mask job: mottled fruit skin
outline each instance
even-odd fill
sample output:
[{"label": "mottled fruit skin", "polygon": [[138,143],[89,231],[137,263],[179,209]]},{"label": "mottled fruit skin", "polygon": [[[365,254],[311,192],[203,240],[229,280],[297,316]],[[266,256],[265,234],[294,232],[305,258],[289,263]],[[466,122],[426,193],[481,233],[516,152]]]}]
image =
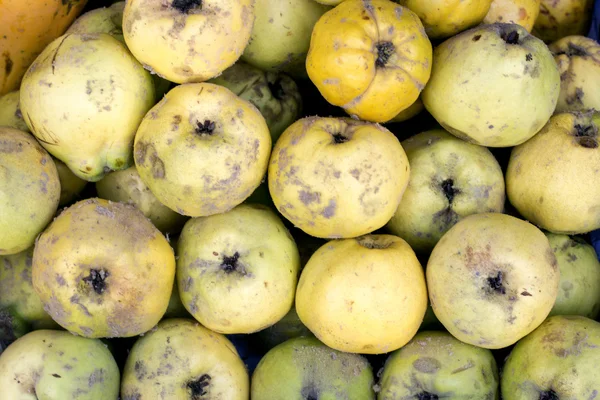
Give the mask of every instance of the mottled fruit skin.
[{"label": "mottled fruit skin", "polygon": [[284,72],[296,78],[308,78],[305,66],[307,53],[309,49],[312,31],[320,17],[331,8],[313,0],[255,0],[254,6],[255,14],[255,20],[248,45],[247,44],[240,59],[264,71],[273,72]]},{"label": "mottled fruit skin", "polygon": [[541,228],[554,233],[574,234],[585,233],[600,228],[600,172],[600,152],[598,132],[600,125],[600,113],[593,111],[583,113],[577,112],[555,114],[544,128],[530,140],[514,148],[511,152],[506,173],[507,198],[523,217]]},{"label": "mottled fruit skin", "polygon": [[351,115],[367,121],[378,122],[387,122],[414,103],[429,79],[432,67],[432,46],[419,18],[414,12],[389,0],[346,0],[322,16],[316,24],[312,32],[310,46],[306,61],[306,69],[310,79],[329,103],[343,108]]},{"label": "mottled fruit skin", "polygon": [[252,376],[251,395],[252,400],[283,399],[333,399],[356,400],[375,400],[375,394],[373,390],[374,378],[372,368],[364,355],[340,352],[328,347],[317,339],[313,337],[298,337],[287,340],[272,349],[261,359]]},{"label": "mottled fruit skin", "polygon": [[90,338],[131,337],[147,332],[161,319],[167,309],[175,275],[175,258],[173,250],[165,238],[138,209],[131,205],[120,203],[113,203],[103,199],[92,198],[75,203],[63,211],[38,238],[34,249],[32,273],[33,287],[43,303],[45,309],[59,325],[76,334]]},{"label": "mottled fruit skin", "polygon": [[224,335],[210,331],[191,319],[172,318],[162,320],[157,327],[137,340],[128,355],[122,376],[121,393],[121,400],[157,399],[161,398],[174,399],[198,399],[249,400],[249,377],[246,368],[235,347]]},{"label": "mottled fruit skin", "polygon": [[504,177],[500,166],[494,156],[487,148],[466,142],[440,129],[420,133],[401,142],[411,167],[411,173],[408,186],[394,215],[385,226],[390,232],[405,239],[416,252],[425,254],[430,252],[443,234],[461,219],[468,215],[484,212],[503,212],[505,200],[505,188]]},{"label": "mottled fruit skin", "polygon": [[574,35],[587,35],[589,28],[594,4],[594,0],[541,0],[539,15],[535,22],[532,33],[539,38],[548,43],[553,42],[567,36]]},{"label": "mottled fruit skin", "polygon": [[36,237],[52,219],[58,207],[60,196],[60,182],[56,167],[51,157],[31,134],[6,126],[0,126],[0,256],[18,253],[32,246]]},{"label": "mottled fruit skin", "polygon": [[208,82],[224,86],[241,98],[248,101],[258,108],[265,119],[271,133],[272,143],[275,143],[283,131],[290,125],[298,119],[302,110],[303,102],[296,82],[285,73],[267,72],[239,60],[237,63],[223,72],[219,77],[209,80]]},{"label": "mottled fruit skin", "polygon": [[48,45],[27,71],[20,88],[20,101],[22,114],[30,130],[51,155],[62,161],[79,177],[90,182],[99,181],[108,171],[124,169],[132,164],[132,142],[137,128],[144,115],[154,103],[155,96],[153,82],[149,74],[120,41],[105,33],[93,34],[65,34]]},{"label": "mottled fruit skin", "polygon": [[133,54],[146,68],[171,82],[178,83],[202,82],[219,75],[224,70],[232,65],[238,60],[248,43],[254,22],[254,0],[214,0],[192,1],[158,0],[131,0],[126,2],[123,17],[123,33],[126,44]]},{"label": "mottled fruit skin", "polygon": [[12,341],[30,331],[38,329],[58,329],[59,327],[45,311],[43,304],[34,290],[32,283],[32,268],[33,246],[23,251],[12,255],[0,256],[0,340]]},{"label": "mottled fruit skin", "polygon": [[379,383],[380,389],[377,400],[426,399],[442,398],[468,400],[497,400],[499,396],[499,379],[498,368],[493,353],[489,350],[461,342],[447,332],[441,331],[423,331],[418,333],[408,344],[392,353],[387,359]]},{"label": "mottled fruit skin", "polygon": [[558,40],[549,45],[559,69],[561,80],[561,89],[556,112],[575,111],[582,111],[592,109],[600,110],[600,94],[594,88],[600,85],[600,45],[594,40],[584,36],[572,35]]},{"label": "mottled fruit skin", "polygon": [[524,142],[537,133],[546,123],[555,110],[560,91],[560,76],[551,52],[542,41],[531,35],[521,25],[496,23],[489,25],[482,25],[463,32],[446,40],[435,49],[433,67],[431,77],[422,94],[422,99],[427,110],[448,131],[461,139],[487,147],[511,147]]},{"label": "mottled fruit skin", "polygon": [[466,217],[453,226],[440,240],[433,250],[427,264],[426,272],[427,286],[432,307],[439,320],[452,335],[463,342],[487,349],[498,349],[510,346],[539,326],[548,315],[557,297],[560,274],[555,256],[544,233],[530,223],[509,215],[497,213],[481,213]]},{"label": "mottled fruit skin", "polygon": [[216,332],[227,334],[253,333],[272,325],[285,316],[292,306],[300,267],[299,251],[292,237],[279,217],[270,208],[260,205],[242,204],[227,212],[206,217],[193,218],[185,224],[177,243],[177,279],[182,302],[188,311],[204,326]]},{"label": "mottled fruit skin", "polygon": [[411,247],[401,238],[391,235],[366,235],[358,238],[328,241],[314,253],[302,271],[297,288],[295,304],[299,318],[317,338],[330,347],[340,351],[367,354],[380,354],[393,351],[405,345],[416,333],[424,317],[427,306],[427,292],[423,269]]},{"label": "mottled fruit skin", "polygon": [[3,399],[20,400],[40,399],[49,400],[77,399],[86,400],[113,400],[118,397],[120,384],[120,372],[117,364],[109,349],[100,340],[80,337],[65,331],[41,329],[31,332],[13,342],[0,356],[0,385]]},{"label": "mottled fruit skin", "polygon": [[570,400],[595,399],[600,392],[600,371],[597,367],[600,354],[600,323],[582,316],[551,316],[534,331],[517,343],[506,360],[503,369],[501,380],[502,399],[507,400],[550,399]]},{"label": "mottled fruit skin", "polygon": [[443,39],[457,34],[482,22],[490,7],[492,0],[431,0],[427,1],[415,0],[394,0],[416,13],[422,21],[428,36],[433,39]]},{"label": "mottled fruit skin", "polygon": [[104,199],[116,202],[122,202],[132,204],[141,211],[146,217],[150,219],[154,226],[164,233],[176,234],[180,232],[184,224],[189,218],[177,213],[161,203],[142,180],[135,166],[133,166],[125,170],[117,171],[110,173],[95,184],[98,196]]},{"label": "mottled fruit skin", "polygon": [[510,23],[519,24],[529,32],[531,32],[540,12],[540,8],[541,0],[493,0],[489,10],[483,21],[484,24],[503,23]]},{"label": "mottled fruit skin", "polygon": [[295,122],[284,132],[274,146],[268,170],[268,182],[270,195],[279,212],[296,226],[310,235],[322,238],[351,238],[372,232],[384,226],[394,214],[408,184],[410,169],[406,154],[397,138],[388,130],[381,125],[345,118],[306,117]]},{"label": "mottled fruit skin", "polygon": [[266,173],[272,145],[269,129],[265,120],[258,109],[248,101],[244,100],[225,87],[210,83],[193,83],[179,85],[170,90],[162,100],[151,109],[141,122],[135,137],[134,148],[135,164],[140,177],[160,202],[180,214],[193,217],[207,216],[225,212],[245,201],[259,185]]},{"label": "mottled fruit skin", "polygon": [[557,299],[549,315],[581,315],[595,320],[600,312],[600,263],[594,248],[582,239],[578,237],[570,237],[566,235],[545,232],[553,251],[557,259],[560,271],[560,281]]}]

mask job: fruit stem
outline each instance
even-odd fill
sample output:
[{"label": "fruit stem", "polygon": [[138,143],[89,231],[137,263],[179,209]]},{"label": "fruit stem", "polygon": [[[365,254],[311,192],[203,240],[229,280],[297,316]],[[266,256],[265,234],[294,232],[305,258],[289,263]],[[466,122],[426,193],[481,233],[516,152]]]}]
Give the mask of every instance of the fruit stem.
[{"label": "fruit stem", "polygon": [[202,0],[173,0],[171,6],[181,12],[181,13],[188,14],[190,10],[198,8],[202,9]]},{"label": "fruit stem", "polygon": [[385,67],[391,56],[395,51],[395,45],[391,42],[381,42],[376,44],[377,54],[376,67]]}]

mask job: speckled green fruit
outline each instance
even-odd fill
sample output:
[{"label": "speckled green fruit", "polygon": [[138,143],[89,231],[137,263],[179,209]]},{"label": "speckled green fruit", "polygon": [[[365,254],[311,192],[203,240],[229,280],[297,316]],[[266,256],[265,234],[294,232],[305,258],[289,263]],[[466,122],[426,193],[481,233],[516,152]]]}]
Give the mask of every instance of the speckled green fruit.
[{"label": "speckled green fruit", "polygon": [[499,376],[496,361],[491,351],[461,342],[447,332],[437,331],[424,331],[418,333],[406,346],[392,353],[386,361],[379,384],[378,400],[425,399],[495,400],[499,398]]},{"label": "speckled green fruit", "polygon": [[51,330],[38,330],[29,333],[13,342],[0,356],[0,383],[2,399],[27,400],[33,399],[56,400],[72,399],[85,400],[115,400],[119,395],[120,377],[119,368],[108,348],[100,340],[80,337],[65,331]]},{"label": "speckled green fruit", "polygon": [[252,376],[251,395],[252,400],[302,400],[306,399],[335,400],[341,399],[350,400],[368,400],[376,398],[372,387],[374,382],[373,372],[367,360],[361,355],[341,352],[328,347],[313,337],[297,337],[286,341],[273,348],[261,359]]}]

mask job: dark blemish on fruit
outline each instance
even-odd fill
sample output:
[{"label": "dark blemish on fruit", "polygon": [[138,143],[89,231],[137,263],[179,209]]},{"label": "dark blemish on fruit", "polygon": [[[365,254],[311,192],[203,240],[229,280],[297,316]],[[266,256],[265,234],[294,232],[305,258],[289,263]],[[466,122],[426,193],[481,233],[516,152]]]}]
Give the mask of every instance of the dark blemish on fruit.
[{"label": "dark blemish on fruit", "polygon": [[516,31],[510,31],[508,32],[502,32],[500,36],[506,43],[510,45],[514,45],[519,43],[519,33]]},{"label": "dark blemish on fruit", "polygon": [[90,274],[86,277],[83,278],[83,282],[91,286],[97,294],[101,294],[105,292],[107,285],[106,280],[110,275],[107,270],[101,269],[90,269]]},{"label": "dark blemish on fruit", "polygon": [[494,125],[489,125],[488,127],[489,129],[493,129],[494,127]]},{"label": "dark blemish on fruit", "polygon": [[123,398],[123,400],[142,400],[141,395],[139,392],[135,392],[131,394],[125,394]]},{"label": "dark blemish on fruit", "polygon": [[60,285],[58,286],[65,286],[66,284],[66,282],[63,276],[57,274],[55,278],[56,282]]},{"label": "dark blemish on fruit", "polygon": [[223,271],[229,274],[236,272],[242,275],[247,275],[246,269],[242,263],[239,260],[240,255],[239,252],[235,252],[232,256],[223,256],[222,262],[220,266]]},{"label": "dark blemish on fruit", "polygon": [[208,387],[210,386],[211,376],[207,374],[202,374],[198,379],[191,381],[187,382],[186,386],[190,391],[191,400],[199,400],[201,396],[208,394]]},{"label": "dark blemish on fruit", "polygon": [[545,254],[546,261],[550,264],[554,270],[557,270],[558,268],[558,263],[554,253],[552,249],[550,248],[549,247]]},{"label": "dark blemish on fruit", "polygon": [[526,291],[522,291],[524,292],[521,292],[521,296],[532,296],[532,294]]},{"label": "dark blemish on fruit", "polygon": [[19,153],[23,151],[23,144],[20,142],[16,143],[11,141],[3,140],[1,141],[0,142],[0,153]]},{"label": "dark blemish on fruit", "polygon": [[191,10],[199,8],[201,9],[202,7],[202,0],[174,0],[171,4],[171,6],[179,11],[184,14],[188,14]]},{"label": "dark blemish on fruit", "polygon": [[80,299],[79,295],[75,294],[74,294],[69,299],[71,303],[76,305],[80,307],[86,316],[91,317],[92,317],[92,315],[89,311],[87,307],[83,305],[80,301]]},{"label": "dark blemish on fruit", "polygon": [[567,256],[567,261],[570,262],[575,262],[578,258],[575,254],[571,253],[568,253]]},{"label": "dark blemish on fruit", "polygon": [[526,56],[526,61],[532,61],[533,59],[533,57],[531,53],[528,53]]},{"label": "dark blemish on fruit", "polygon": [[569,43],[567,48],[565,51],[561,51],[554,54],[557,55],[566,55],[569,57],[577,56],[580,57],[584,57],[589,55],[589,53],[582,47],[578,45],[573,43]]},{"label": "dark blemish on fruit", "polygon": [[319,203],[321,202],[320,197],[321,196],[320,192],[312,192],[304,190],[299,191],[299,199],[304,205],[308,205],[314,202]]},{"label": "dark blemish on fruit", "polygon": [[165,171],[164,162],[157,156],[156,152],[153,152],[150,156],[150,162],[152,166],[151,168],[152,170],[152,174],[155,179],[164,179],[165,177]]},{"label": "dark blemish on fruit", "polygon": [[495,292],[502,294],[506,294],[506,288],[504,287],[504,283],[503,281],[504,275],[502,271],[498,271],[496,275],[494,276],[488,277],[487,280],[489,287]]},{"label": "dark blemish on fruit", "polygon": [[331,136],[333,137],[333,141],[335,144],[339,144],[347,142],[349,139],[349,138],[340,133],[335,133]]},{"label": "dark blemish on fruit", "polygon": [[442,366],[439,360],[431,357],[421,357],[413,362],[413,368],[420,372],[429,374],[433,374],[437,372]]},{"label": "dark blemish on fruit", "polygon": [[278,100],[283,100],[285,97],[285,92],[281,83],[281,79],[276,79],[272,84],[269,80],[268,85],[268,87],[273,97]]},{"label": "dark blemish on fruit", "polygon": [[134,365],[134,369],[136,378],[139,381],[143,380],[146,377],[147,373],[146,367],[143,361],[136,361]]},{"label": "dark blemish on fruit", "polygon": [[103,383],[104,381],[104,370],[102,369],[95,369],[89,377],[88,380],[88,387],[90,388],[96,384],[97,383]]},{"label": "dark blemish on fruit", "polygon": [[375,63],[376,67],[380,68],[385,67],[388,62],[390,57],[394,54],[395,50],[395,45],[391,42],[380,42],[375,45],[377,52],[377,58]]},{"label": "dark blemish on fruit", "polygon": [[201,136],[210,135],[214,132],[216,125],[214,121],[206,120],[203,123],[199,121],[197,123],[197,127],[194,131]]},{"label": "dark blemish on fruit", "polygon": [[312,383],[308,383],[303,385],[300,395],[303,400],[319,400],[320,392],[318,388]]},{"label": "dark blemish on fruit", "polygon": [[321,214],[323,216],[328,219],[334,216],[336,209],[337,205],[335,200],[334,199],[330,199],[328,206],[324,208]]},{"label": "dark blemish on fruit", "polygon": [[559,396],[558,395],[554,390],[551,389],[547,391],[540,392],[539,400],[560,400]]},{"label": "dark blemish on fruit", "polygon": [[174,117],[173,115],[172,130],[172,131],[176,131],[178,129],[180,122],[181,124],[182,119],[181,115],[175,115]]},{"label": "dark blemish on fruit", "polygon": [[480,35],[475,35],[472,39],[472,41],[476,42],[480,40],[482,36]]},{"label": "dark blemish on fruit", "polygon": [[8,79],[8,76],[11,72],[13,68],[14,63],[13,62],[8,51],[4,51],[2,55],[4,59],[5,80]]},{"label": "dark blemish on fruit", "polygon": [[357,169],[352,169],[350,172],[351,176],[355,178],[357,180],[359,180],[360,175],[360,171]]},{"label": "dark blemish on fruit", "polygon": [[456,195],[460,193],[460,191],[454,187],[454,183],[453,179],[445,179],[441,184],[441,185],[443,192],[447,199],[450,204],[452,203],[455,196]]},{"label": "dark blemish on fruit", "polygon": [[568,96],[565,100],[568,105],[572,105],[576,103],[579,104],[583,104],[583,102],[584,92],[582,88],[577,87],[574,94],[570,96]]},{"label": "dark blemish on fruit", "polygon": [[424,391],[417,394],[416,397],[417,400],[438,400],[439,398],[439,396],[435,394],[425,391]]}]

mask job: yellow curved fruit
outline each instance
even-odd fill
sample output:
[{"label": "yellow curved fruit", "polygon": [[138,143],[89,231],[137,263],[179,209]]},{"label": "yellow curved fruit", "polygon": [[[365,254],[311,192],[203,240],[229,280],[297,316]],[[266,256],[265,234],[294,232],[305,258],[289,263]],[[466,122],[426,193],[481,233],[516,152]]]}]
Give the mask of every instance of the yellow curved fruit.
[{"label": "yellow curved fruit", "polygon": [[313,30],[306,65],[308,76],[325,99],[333,105],[342,107],[350,114],[367,121],[386,122],[413,104],[429,79],[432,65],[432,46],[417,15],[408,9],[388,0],[347,0],[321,16]]},{"label": "yellow curved fruit", "polygon": [[326,5],[335,6],[341,3],[346,0],[313,0],[316,1],[318,3]]},{"label": "yellow curved fruit", "polygon": [[178,83],[202,82],[217,76],[224,70],[234,64],[238,60],[248,43],[254,22],[254,0],[128,0],[123,15],[123,33],[126,44],[135,57],[149,70],[170,81]]},{"label": "yellow curved fruit", "polygon": [[0,4],[0,95],[13,91],[18,89],[22,78],[29,66],[48,44],[58,37],[62,35],[69,26],[81,12],[87,3],[87,0],[2,0]]},{"label": "yellow curved fruit", "polygon": [[427,292],[423,269],[412,249],[402,238],[383,234],[379,235],[368,235],[357,238],[330,241],[319,248],[311,257],[302,271],[297,288],[295,307],[300,320],[320,340],[331,348],[345,352],[367,354],[379,354],[393,351],[405,345],[416,333],[424,317],[427,306]]},{"label": "yellow curved fruit", "polygon": [[132,164],[132,143],[137,127],[147,111],[154,103],[154,86],[150,75],[131,54],[124,44],[107,33],[94,34],[65,34],[49,44],[31,66],[23,78],[20,90],[20,103],[23,116],[32,133],[51,154],[62,161],[79,177],[88,181],[96,181],[112,170],[124,169]]},{"label": "yellow curved fruit", "polygon": [[530,33],[539,14],[541,1],[542,0],[493,0],[489,10],[483,21],[484,24],[501,23],[513,23],[521,25]]},{"label": "yellow curved fruit", "polygon": [[39,237],[34,250],[32,280],[34,288],[44,305],[46,310],[59,325],[76,334],[92,338],[121,337],[136,336],[149,330],[157,324],[167,310],[175,275],[175,261],[174,252],[167,240],[140,211],[131,205],[110,202],[103,199],[92,198],[75,203],[60,214]]},{"label": "yellow curved fruit", "polygon": [[539,38],[548,43],[553,42],[567,36],[574,35],[587,35],[593,11],[594,0],[541,0],[540,11],[533,28],[532,33]]},{"label": "yellow curved fruit", "polygon": [[395,117],[388,121],[388,123],[396,123],[405,121],[410,119],[416,116],[422,112],[425,108],[420,96],[416,101],[410,106],[395,116]]},{"label": "yellow curved fruit", "polygon": [[455,35],[480,23],[489,11],[492,0],[398,0],[397,2],[415,12],[423,23],[426,32],[429,37],[433,39],[443,39]]},{"label": "yellow curved fruit", "polygon": [[508,200],[524,218],[543,229],[554,233],[573,234],[586,233],[600,228],[600,174],[596,171],[600,170],[600,148],[599,144],[600,112],[590,111],[585,113],[579,112],[559,113],[554,115],[542,130],[528,141],[512,149],[505,177]]},{"label": "yellow curved fruit", "polygon": [[57,169],[51,157],[40,145],[31,134],[10,127],[2,126],[0,130],[0,255],[17,254],[33,245],[37,235],[41,232],[52,219],[58,207],[60,195],[60,184]]}]

